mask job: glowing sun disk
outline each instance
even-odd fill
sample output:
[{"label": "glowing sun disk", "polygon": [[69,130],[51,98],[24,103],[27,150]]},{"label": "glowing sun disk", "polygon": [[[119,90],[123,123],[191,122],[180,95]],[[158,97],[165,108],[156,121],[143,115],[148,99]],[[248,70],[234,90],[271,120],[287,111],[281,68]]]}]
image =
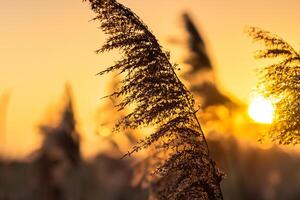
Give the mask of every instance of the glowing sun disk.
[{"label": "glowing sun disk", "polygon": [[271,124],[273,120],[274,114],[274,108],[271,102],[260,95],[258,95],[252,100],[249,106],[248,111],[249,116],[255,121],[260,123]]}]

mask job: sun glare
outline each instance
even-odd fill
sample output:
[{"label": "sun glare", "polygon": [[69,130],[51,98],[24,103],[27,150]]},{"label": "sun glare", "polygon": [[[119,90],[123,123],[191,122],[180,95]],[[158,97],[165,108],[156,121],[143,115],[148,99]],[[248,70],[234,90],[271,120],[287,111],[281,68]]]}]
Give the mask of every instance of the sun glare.
[{"label": "sun glare", "polygon": [[273,120],[274,112],[274,108],[270,100],[265,99],[263,96],[259,95],[255,97],[254,97],[252,101],[249,106],[248,111],[249,116],[255,121],[261,123],[267,124],[271,124]]}]

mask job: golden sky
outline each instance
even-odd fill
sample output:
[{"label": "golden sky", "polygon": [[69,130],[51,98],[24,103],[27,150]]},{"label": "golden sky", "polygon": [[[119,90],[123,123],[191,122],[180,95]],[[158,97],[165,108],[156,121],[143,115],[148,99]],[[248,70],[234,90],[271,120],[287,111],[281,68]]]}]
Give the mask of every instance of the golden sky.
[{"label": "golden sky", "polygon": [[[95,55],[93,51],[100,47],[105,37],[97,27],[97,23],[88,21],[94,16],[86,4],[79,0],[25,0],[13,0],[7,1],[1,0],[0,5],[0,75],[0,94],[8,89],[11,94],[7,118],[5,148],[7,153],[14,157],[24,156],[37,146],[39,139],[36,128],[40,121],[46,117],[48,112],[55,112],[55,107],[61,96],[66,80],[70,83],[73,87],[81,129],[84,134],[83,139],[84,143],[83,150],[87,156],[99,147],[99,139],[94,133],[94,115],[101,102],[100,97],[104,95],[105,83],[105,78],[94,76],[103,66],[110,65],[112,57]],[[180,30],[180,14],[184,11],[190,11],[208,41],[210,53],[214,59],[220,84],[223,88],[244,101],[248,100],[250,91],[256,85],[255,70],[261,64],[254,60],[252,54],[256,46],[252,44],[243,31],[245,26],[258,26],[278,34],[294,45],[299,50],[299,41],[300,29],[297,25],[300,19],[300,2],[296,0],[263,0],[254,0],[250,1],[234,0],[124,0],[120,1],[128,6],[138,14],[157,36],[167,51],[173,47],[166,42],[171,37],[182,37]],[[175,51],[171,61],[180,63],[183,57]]]}]

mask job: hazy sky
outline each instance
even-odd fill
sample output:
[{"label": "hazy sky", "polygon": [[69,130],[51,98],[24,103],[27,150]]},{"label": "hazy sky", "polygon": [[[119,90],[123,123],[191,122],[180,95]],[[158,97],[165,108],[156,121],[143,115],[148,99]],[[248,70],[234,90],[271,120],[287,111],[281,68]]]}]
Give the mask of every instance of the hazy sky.
[{"label": "hazy sky", "polygon": [[[0,0],[0,75],[0,94],[5,90],[10,90],[11,94],[8,113],[6,139],[6,150],[13,156],[25,155],[38,145],[39,139],[36,128],[40,121],[51,112],[55,113],[55,106],[59,101],[63,91],[64,84],[67,80],[73,87],[81,129],[84,134],[83,138],[85,155],[93,152],[99,145],[98,139],[94,132],[94,114],[101,103],[99,99],[105,92],[105,79],[93,75],[112,62],[113,57],[95,55],[93,51],[100,47],[105,37],[97,27],[97,23],[88,21],[94,16],[86,4],[79,0],[12,0],[8,1]],[[171,37],[182,37],[180,23],[180,14],[184,11],[190,12],[205,35],[208,42],[211,55],[214,59],[220,84],[223,88],[244,101],[248,101],[250,91],[255,85],[256,81],[254,69],[260,66],[260,62],[255,61],[252,56],[253,50],[258,47],[252,44],[243,31],[245,26],[253,25],[269,30],[283,37],[299,50],[300,30],[297,25],[300,19],[300,4],[298,0],[263,0],[255,0],[249,1],[233,0],[123,0],[121,2],[128,6],[138,14],[157,36],[167,51],[171,50],[172,46],[166,42]],[[172,61],[180,64],[182,57],[178,48],[173,52]]]}]

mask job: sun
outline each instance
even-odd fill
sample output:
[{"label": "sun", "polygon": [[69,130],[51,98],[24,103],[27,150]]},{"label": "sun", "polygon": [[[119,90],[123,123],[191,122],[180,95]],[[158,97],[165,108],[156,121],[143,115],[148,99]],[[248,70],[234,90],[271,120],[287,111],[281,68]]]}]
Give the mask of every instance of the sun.
[{"label": "sun", "polygon": [[254,97],[251,102],[248,109],[248,113],[251,118],[255,121],[259,123],[270,124],[272,123],[274,115],[274,108],[270,100],[267,99],[260,95],[259,95],[255,97]]}]

